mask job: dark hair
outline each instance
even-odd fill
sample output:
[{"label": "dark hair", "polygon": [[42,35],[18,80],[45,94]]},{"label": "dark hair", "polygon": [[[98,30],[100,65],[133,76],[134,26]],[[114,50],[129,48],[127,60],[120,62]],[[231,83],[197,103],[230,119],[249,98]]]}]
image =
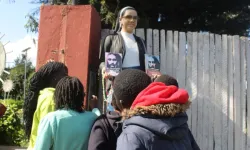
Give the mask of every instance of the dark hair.
[{"label": "dark hair", "polygon": [[121,31],[120,18],[120,17],[124,16],[124,15],[127,9],[128,10],[135,10],[136,12],[135,8],[134,8],[130,6],[127,6],[123,8],[118,12],[116,22],[115,28],[115,32],[117,32]]},{"label": "dark hair", "polygon": [[140,92],[146,88],[151,82],[151,78],[144,72],[140,70],[136,69],[127,69],[119,73],[116,77],[114,81],[114,87],[113,85],[114,95],[116,100],[116,104],[119,109],[119,110],[123,110],[125,108],[130,108],[134,100]]},{"label": "dark hair", "polygon": [[[122,59],[120,55],[115,53],[110,53],[106,56],[109,57],[107,56],[114,55],[117,61],[116,67],[117,66],[116,68],[121,68],[122,66],[121,61],[122,63]],[[110,68],[109,64],[107,62],[107,68]],[[107,59],[109,58],[105,58]]]},{"label": "dark hair", "polygon": [[25,132],[29,139],[29,137],[31,132],[33,117],[35,110],[36,110],[38,98],[40,90],[41,90],[48,87],[55,87],[58,81],[63,77],[68,74],[68,70],[66,66],[62,63],[58,62],[49,62],[43,66],[35,73],[34,74],[30,80],[28,93],[24,101],[23,112],[23,116],[24,126]]},{"label": "dark hair", "polygon": [[117,103],[114,93],[112,95],[112,99],[111,104],[115,110],[121,111],[118,106]]},{"label": "dark hair", "polygon": [[54,96],[55,102],[55,106],[57,110],[60,109],[70,109],[78,112],[82,112],[83,110],[83,102],[85,94],[84,93],[84,88],[81,82],[78,78],[66,76],[67,77],[62,78],[57,85],[56,88]]},{"label": "dark hair", "polygon": [[173,85],[179,88],[179,86],[177,80],[173,77],[169,75],[161,75],[155,79],[154,82],[161,82],[168,86],[171,85]]}]

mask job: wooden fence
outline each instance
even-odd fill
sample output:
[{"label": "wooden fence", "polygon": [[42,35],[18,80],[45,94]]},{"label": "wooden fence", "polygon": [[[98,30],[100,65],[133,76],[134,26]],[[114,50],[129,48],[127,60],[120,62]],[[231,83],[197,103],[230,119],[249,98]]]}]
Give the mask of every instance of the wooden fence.
[{"label": "wooden fence", "polygon": [[[177,78],[181,88],[185,88],[189,93],[192,103],[191,107],[188,111],[189,121],[188,119],[189,126],[198,144],[202,150],[250,150],[250,88],[247,90],[247,82],[250,83],[250,47],[248,39],[244,37],[223,35],[219,35],[210,33],[185,32],[145,29],[137,29],[135,34],[146,40],[148,54],[160,55],[161,69],[161,73],[171,75]],[[102,29],[102,38],[110,32],[108,29]]]}]

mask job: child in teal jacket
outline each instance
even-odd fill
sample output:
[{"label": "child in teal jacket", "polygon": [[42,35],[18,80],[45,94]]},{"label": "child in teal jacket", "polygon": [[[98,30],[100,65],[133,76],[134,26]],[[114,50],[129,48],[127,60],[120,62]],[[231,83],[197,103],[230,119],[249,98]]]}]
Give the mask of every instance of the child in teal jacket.
[{"label": "child in teal jacket", "polygon": [[38,129],[38,133],[36,141],[35,148],[37,150],[87,150],[88,146],[89,135],[94,122],[97,117],[94,113],[85,111],[83,109],[83,100],[85,95],[84,92],[84,88],[81,82],[77,78],[73,77],[65,77],[61,79],[56,87],[55,94],[55,107],[56,111],[50,113],[43,118],[39,125]]}]

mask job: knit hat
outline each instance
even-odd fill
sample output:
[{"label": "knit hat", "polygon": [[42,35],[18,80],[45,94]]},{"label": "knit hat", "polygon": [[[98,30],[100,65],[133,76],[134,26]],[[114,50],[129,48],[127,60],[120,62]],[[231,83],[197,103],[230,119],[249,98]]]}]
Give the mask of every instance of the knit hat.
[{"label": "knit hat", "polygon": [[150,78],[146,73],[140,70],[136,69],[128,69],[124,70],[116,76],[113,87],[116,104],[119,108],[121,110],[123,110],[123,108],[130,108],[131,106],[131,105],[138,94],[143,90],[151,83],[151,79]]},{"label": "knit hat", "polygon": [[131,107],[131,109],[132,109],[139,106],[147,106],[159,104],[166,104],[173,103],[180,104],[184,104],[188,101],[189,97],[188,93],[187,91],[183,89],[179,89],[178,87],[174,86],[167,86],[163,83],[159,82],[153,82],[146,88],[138,94]]}]

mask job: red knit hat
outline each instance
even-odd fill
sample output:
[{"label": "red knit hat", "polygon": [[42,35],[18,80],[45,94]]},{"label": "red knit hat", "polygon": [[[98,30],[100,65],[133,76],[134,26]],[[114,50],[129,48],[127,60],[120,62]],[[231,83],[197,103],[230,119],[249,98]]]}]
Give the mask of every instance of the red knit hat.
[{"label": "red knit hat", "polygon": [[171,103],[184,104],[188,101],[189,97],[188,93],[186,90],[177,88],[176,86],[167,86],[163,83],[157,82],[152,82],[147,88],[140,92],[134,101],[131,107],[131,109],[132,109],[138,106],[148,106],[158,104],[166,104]]}]

